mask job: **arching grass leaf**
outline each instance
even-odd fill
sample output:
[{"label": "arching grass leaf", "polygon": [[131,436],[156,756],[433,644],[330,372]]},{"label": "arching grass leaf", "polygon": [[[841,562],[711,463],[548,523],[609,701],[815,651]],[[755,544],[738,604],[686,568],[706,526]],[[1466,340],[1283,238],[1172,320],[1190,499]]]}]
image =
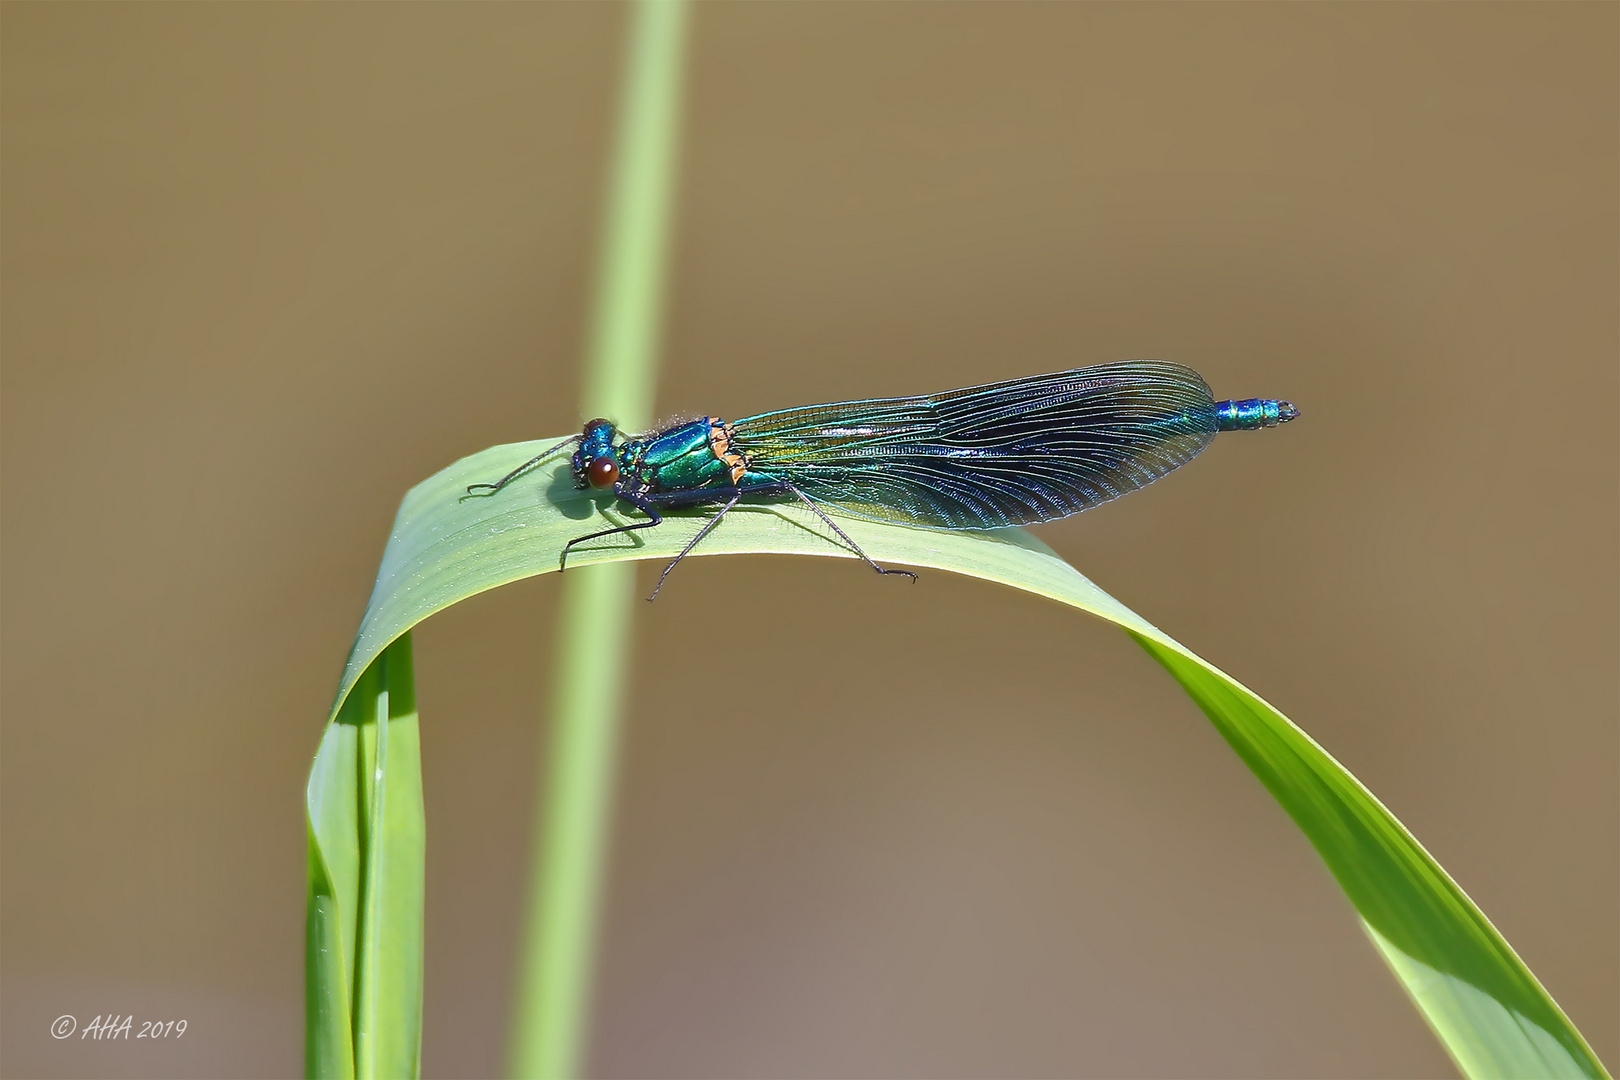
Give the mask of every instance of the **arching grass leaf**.
[{"label": "arching grass leaf", "polygon": [[[1029,534],[1016,528],[988,533],[943,532],[844,518],[839,524],[879,562],[947,570],[1000,583],[1071,605],[1118,624],[1172,674],[1310,840],[1359,914],[1370,937],[1462,1071],[1472,1077],[1601,1077],[1607,1074],[1583,1039],[1487,919],[1391,813],[1346,770],[1283,714],[1108,595]],[[393,647],[422,619],[466,597],[515,580],[556,570],[564,542],[614,521],[631,520],[609,495],[575,490],[562,453],[492,497],[467,497],[466,485],[493,480],[557,440],[498,446],[459,461],[410,490],[401,507],[333,709],[333,720],[310,781],[311,941],[340,942],[343,956],[375,963],[352,928],[347,907],[365,904],[365,847],[347,838],[363,825],[366,787],[331,779],[363,773],[352,762],[383,756],[361,740],[350,750],[341,717],[389,707],[367,686],[395,686]],[[850,556],[811,514],[791,504],[737,508],[704,542],[695,554],[762,553]],[[673,518],[665,527],[594,541],[573,550],[570,567],[606,561],[672,558],[699,525],[692,515]],[[420,973],[420,898],[417,894],[417,964],[397,963],[397,971]],[[345,998],[359,1009],[377,1005],[350,987]],[[320,973],[340,970],[331,961],[311,967],[312,987]],[[419,983],[414,997],[396,994],[396,1010],[420,1001]],[[406,812],[404,829],[420,828]],[[360,884],[341,884],[358,873]]]}]

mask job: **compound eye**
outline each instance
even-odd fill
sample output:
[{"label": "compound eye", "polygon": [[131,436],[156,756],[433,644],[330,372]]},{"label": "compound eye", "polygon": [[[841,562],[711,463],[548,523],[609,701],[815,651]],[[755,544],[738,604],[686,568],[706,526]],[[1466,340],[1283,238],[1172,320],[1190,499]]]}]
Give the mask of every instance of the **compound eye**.
[{"label": "compound eye", "polygon": [[588,465],[587,476],[590,486],[597,489],[604,489],[612,487],[619,480],[620,472],[618,466],[612,457],[603,455],[596,458]]}]

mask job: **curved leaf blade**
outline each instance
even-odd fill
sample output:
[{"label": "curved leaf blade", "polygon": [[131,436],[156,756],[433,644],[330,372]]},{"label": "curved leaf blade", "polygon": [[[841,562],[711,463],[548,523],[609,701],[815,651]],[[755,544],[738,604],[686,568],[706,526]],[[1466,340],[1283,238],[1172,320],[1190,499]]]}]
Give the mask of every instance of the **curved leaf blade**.
[{"label": "curved leaf blade", "polygon": [[[545,439],[496,447],[462,459],[411,489],[398,512],[371,597],[344,672],[333,714],[365,668],[391,641],[433,613],[487,589],[558,569],[561,547],[571,538],[631,519],[609,494],[575,489],[564,452],[493,496],[467,496],[466,485],[491,481],[558,441]],[[1088,610],[1122,626],[1159,637],[1161,632],[1081,576],[1029,533],[1014,528],[987,532],[955,532],[915,529],[843,517],[839,525],[876,559],[950,571],[1008,584]],[[812,514],[795,505],[748,506],[738,505],[692,555],[787,554],[853,557]],[[568,558],[569,567],[634,559],[672,559],[696,529],[698,514],[670,515],[668,526],[575,546]]]},{"label": "curved leaf blade", "polygon": [[1477,907],[1395,817],[1354,776],[1281,713],[1187,650],[1132,632],[1139,644],[1175,677],[1233,749],[1303,831],[1360,914],[1364,928],[1465,1077],[1576,1077],[1605,1075],[1594,1054],[1545,990]]},{"label": "curved leaf blade", "polygon": [[324,732],[306,788],[309,854],[306,936],[306,1075],[313,1077],[387,1077],[419,1075],[422,996],[425,827],[411,644],[408,632],[398,637],[365,668]]},{"label": "curved leaf blade", "polygon": [[[991,532],[941,532],[846,518],[839,523],[875,560],[938,569],[995,581],[1086,610],[1121,626],[1173,675],[1310,840],[1358,912],[1372,940],[1461,1070],[1470,1077],[1609,1075],[1576,1029],[1483,914],[1391,813],[1349,772],[1280,712],[1101,590],[1032,536],[1016,528]],[[334,718],[371,662],[420,620],[478,592],[557,568],[559,553],[569,539],[627,519],[609,495],[575,489],[563,454],[491,497],[467,497],[466,486],[495,479],[557,440],[494,447],[457,462],[409,491],[400,508],[333,710]],[[852,557],[811,514],[792,504],[736,508],[694,554],[773,553]],[[684,514],[661,528],[589,542],[570,553],[570,564],[674,557],[698,525]],[[322,835],[311,803],[313,836]]]}]

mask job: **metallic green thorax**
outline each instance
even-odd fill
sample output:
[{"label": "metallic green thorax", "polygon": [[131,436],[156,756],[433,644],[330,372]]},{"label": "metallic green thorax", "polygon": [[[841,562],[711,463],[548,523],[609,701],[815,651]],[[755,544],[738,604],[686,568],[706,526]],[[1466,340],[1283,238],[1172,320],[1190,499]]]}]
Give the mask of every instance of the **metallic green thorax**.
[{"label": "metallic green thorax", "polygon": [[628,440],[616,449],[623,482],[632,490],[651,493],[682,491],[711,487],[732,487],[741,475],[741,457],[730,450],[730,436],[724,424],[717,419],[704,417],[643,439]]}]

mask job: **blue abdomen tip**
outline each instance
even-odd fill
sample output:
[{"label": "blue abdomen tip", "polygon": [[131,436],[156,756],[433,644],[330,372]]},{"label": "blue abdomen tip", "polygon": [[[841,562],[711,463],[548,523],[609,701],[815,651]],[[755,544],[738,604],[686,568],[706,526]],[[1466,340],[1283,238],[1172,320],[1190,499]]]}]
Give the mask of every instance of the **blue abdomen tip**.
[{"label": "blue abdomen tip", "polygon": [[1246,399],[1218,401],[1215,407],[1219,431],[1252,430],[1264,427],[1273,427],[1296,418],[1300,413],[1290,402],[1273,399]]}]

